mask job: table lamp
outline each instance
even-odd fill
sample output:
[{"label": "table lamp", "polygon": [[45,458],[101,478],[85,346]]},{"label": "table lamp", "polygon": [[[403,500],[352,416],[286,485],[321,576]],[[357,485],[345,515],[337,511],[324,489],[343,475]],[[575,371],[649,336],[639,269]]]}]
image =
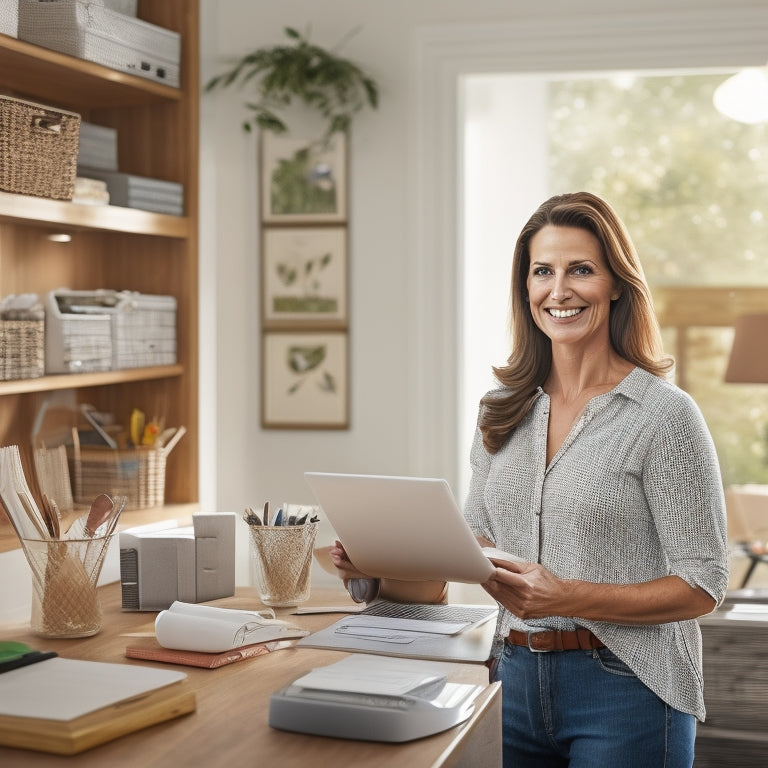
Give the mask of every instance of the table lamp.
[{"label": "table lamp", "polygon": [[[757,314],[738,317],[735,322],[735,333],[724,381],[731,383],[768,383],[768,314]],[[768,561],[763,542],[754,540],[746,543],[745,553],[749,559],[749,565],[740,585],[742,589],[746,587],[758,563]],[[756,539],[756,531],[751,530],[754,526],[746,527],[751,539]],[[732,487],[731,492],[734,494],[738,493],[738,489]]]},{"label": "table lamp", "polygon": [[735,323],[735,333],[730,356],[725,376],[725,381],[731,383],[768,383],[768,314],[738,316]]}]

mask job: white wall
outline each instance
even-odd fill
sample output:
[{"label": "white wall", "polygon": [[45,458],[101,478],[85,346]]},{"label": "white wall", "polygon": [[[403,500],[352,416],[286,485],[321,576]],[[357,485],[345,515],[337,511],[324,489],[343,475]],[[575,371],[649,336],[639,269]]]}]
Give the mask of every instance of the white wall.
[{"label": "white wall", "polygon": [[[311,501],[301,475],[305,469],[446,476],[455,487],[460,460],[456,455],[459,327],[456,309],[461,226],[456,171],[457,78],[463,73],[566,68],[618,67],[617,58],[632,67],[762,63],[768,58],[764,0],[649,0],[622,11],[613,0],[542,0],[534,4],[515,0],[346,0],[201,0],[201,62],[203,82],[233,59],[257,47],[282,42],[284,25],[308,29],[317,43],[331,47],[357,25],[362,29],[346,43],[340,53],[362,64],[381,85],[381,108],[360,115],[353,128],[350,156],[350,242],[351,428],[347,431],[262,431],[259,424],[257,167],[255,139],[241,131],[243,93],[232,90],[201,97],[201,491],[204,510],[235,511],[264,500]],[[0,556],[0,621],[18,604],[19,584],[28,577],[16,552]],[[646,43],[632,46],[635,34]]]},{"label": "white wall", "polygon": [[[215,177],[205,189],[203,209],[217,212],[203,220],[203,233],[215,228],[216,253],[202,253],[203,262],[217,260],[217,312],[202,320],[202,328],[216,326],[216,434],[202,441],[215,451],[203,465],[215,471],[215,489],[204,500],[218,509],[237,509],[269,499],[310,500],[301,475],[306,469],[403,474],[442,474],[456,487],[460,458],[456,456],[459,348],[461,332],[458,321],[460,237],[457,136],[459,76],[468,71],[490,72],[513,68],[577,67],[660,66],[680,64],[735,64],[768,58],[767,17],[762,0],[733,5],[725,0],[679,0],[642,3],[622,12],[611,0],[586,0],[575,11],[570,0],[544,0],[534,5],[516,0],[387,0],[283,0],[279,3],[258,3],[247,0],[201,0],[212,23],[203,28],[203,81],[249,50],[282,41],[284,25],[309,31],[317,43],[330,47],[360,26],[340,51],[370,72],[382,87],[380,109],[361,113],[354,124],[350,152],[350,253],[351,425],[349,431],[262,431],[259,426],[258,291],[258,236],[255,138],[240,131],[244,93],[233,90],[203,96],[202,111],[211,128],[204,132],[203,155],[215,157]],[[510,50],[517,33],[522,43]]]},{"label": "white wall", "polygon": [[[547,196],[548,185],[546,116],[548,112],[546,79],[539,75],[468,75],[461,80],[459,124],[464,126],[462,177],[459,182],[464,197],[463,264],[460,272],[463,301],[459,375],[458,430],[458,456],[468,456],[476,426],[478,401],[495,383],[490,365],[503,365],[509,354],[509,300],[512,258],[517,235],[529,216]],[[471,473],[469,462],[460,460],[455,492],[463,498],[468,490]]]}]

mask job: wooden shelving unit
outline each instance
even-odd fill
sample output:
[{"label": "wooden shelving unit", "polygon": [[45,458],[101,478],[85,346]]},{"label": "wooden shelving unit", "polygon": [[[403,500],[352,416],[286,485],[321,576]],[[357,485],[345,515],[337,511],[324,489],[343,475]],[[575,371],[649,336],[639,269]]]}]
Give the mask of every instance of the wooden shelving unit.
[{"label": "wooden shelving unit", "polygon": [[[175,296],[178,303],[177,331],[178,361],[176,365],[89,374],[0,382],[0,445],[18,444],[29,447],[34,419],[45,397],[57,390],[74,389],[78,400],[127,419],[133,406],[164,415],[167,425],[187,427],[187,433],[169,457],[166,478],[166,502],[188,511],[198,500],[198,241],[199,8],[197,0],[138,0],[138,18],[181,33],[182,46],[179,89],[55,52],[0,34],[0,92],[79,113],[85,121],[117,128],[120,171],[183,183],[185,215],[176,217],[113,206],[90,206],[0,192],[0,296],[30,292],[42,295],[56,288],[85,289],[109,288]],[[0,552],[18,543],[4,512],[0,509]],[[52,242],[48,236],[61,231],[72,236],[69,243]]]}]

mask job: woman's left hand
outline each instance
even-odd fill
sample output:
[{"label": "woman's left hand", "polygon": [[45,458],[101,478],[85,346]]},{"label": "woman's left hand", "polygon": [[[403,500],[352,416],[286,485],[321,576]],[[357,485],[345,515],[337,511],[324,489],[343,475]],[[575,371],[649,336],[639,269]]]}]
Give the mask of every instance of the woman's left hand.
[{"label": "woman's left hand", "polygon": [[340,578],[344,581],[345,585],[349,579],[356,578],[370,578],[369,575],[362,572],[351,562],[343,546],[337,539],[329,550],[329,555],[335,567]]},{"label": "woman's left hand", "polygon": [[517,563],[492,559],[491,561],[496,567],[494,574],[482,585],[485,591],[512,613],[522,619],[537,618],[554,615],[569,615],[562,606],[566,582],[553,574],[541,565],[534,563]]}]

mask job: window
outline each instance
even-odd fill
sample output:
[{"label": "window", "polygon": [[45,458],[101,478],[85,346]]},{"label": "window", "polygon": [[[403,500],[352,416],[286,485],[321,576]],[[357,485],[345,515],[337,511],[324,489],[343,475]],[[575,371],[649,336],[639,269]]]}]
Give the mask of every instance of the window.
[{"label": "window", "polygon": [[[541,201],[554,192],[587,189],[608,199],[627,224],[651,285],[667,351],[676,358],[677,383],[691,393],[701,407],[717,445],[725,484],[768,481],[768,386],[724,384],[723,377],[732,338],[732,322],[737,315],[768,310],[768,125],[742,125],[718,114],[712,104],[712,92],[731,72],[687,74],[623,73],[561,77],[521,75],[470,76],[464,79],[466,184],[465,298],[465,407],[461,451],[467,456],[479,397],[488,387],[488,367],[505,359],[508,339],[498,337],[506,326],[506,305],[514,240],[522,224]],[[473,354],[474,339],[493,340],[493,352],[483,348],[484,360]],[[478,292],[478,270],[494,294]]]}]

